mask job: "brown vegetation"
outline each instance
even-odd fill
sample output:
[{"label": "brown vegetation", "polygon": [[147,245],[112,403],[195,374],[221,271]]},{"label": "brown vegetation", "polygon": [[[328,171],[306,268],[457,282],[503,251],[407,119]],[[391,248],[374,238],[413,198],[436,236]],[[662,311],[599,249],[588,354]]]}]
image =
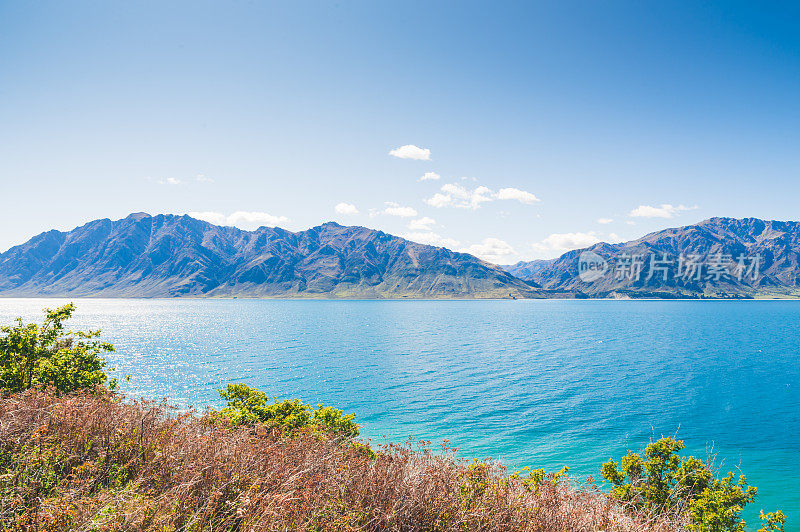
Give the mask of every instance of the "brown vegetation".
[{"label": "brown vegetation", "polygon": [[469,531],[474,530],[521,531],[683,531],[683,525],[662,519],[646,521],[625,514],[617,503],[593,487],[579,488],[551,478],[535,485],[507,475],[503,467],[494,461],[472,462],[456,458],[448,448],[433,453],[428,445],[385,445],[374,448],[353,441],[333,439],[317,431],[303,430],[290,436],[271,426],[234,427],[208,416],[173,413],[164,403],[128,402],[109,392],[60,397],[33,390],[0,400],[0,444],[2,448],[0,523],[9,530],[146,530],[150,531],[257,530]]}]

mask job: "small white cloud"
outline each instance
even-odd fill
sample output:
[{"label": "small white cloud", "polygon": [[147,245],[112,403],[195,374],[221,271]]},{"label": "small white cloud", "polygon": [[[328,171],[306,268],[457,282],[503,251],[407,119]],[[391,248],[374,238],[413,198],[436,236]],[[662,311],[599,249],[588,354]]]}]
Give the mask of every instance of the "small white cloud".
[{"label": "small white cloud", "polygon": [[428,245],[443,247],[450,249],[457,247],[460,243],[456,240],[449,238],[443,237],[436,233],[431,231],[423,231],[421,232],[414,232],[403,234],[403,238],[415,242]]},{"label": "small white cloud", "polygon": [[453,205],[457,207],[477,209],[481,203],[489,202],[493,200],[493,195],[490,189],[484,186],[479,186],[472,190],[469,190],[457,184],[446,184],[441,187],[441,191],[455,200]]},{"label": "small white cloud", "polygon": [[229,225],[239,226],[242,225],[253,225],[273,227],[280,223],[284,223],[288,221],[288,218],[284,216],[275,216],[265,212],[257,212],[237,211],[228,216],[228,221]]},{"label": "small white cloud", "polygon": [[631,220],[627,220],[625,223],[632,226],[636,225],[636,222]]},{"label": "small white cloud", "polygon": [[405,145],[398,148],[393,149],[388,153],[391,155],[403,159],[426,160],[430,160],[431,150],[429,149],[421,148],[415,145]]},{"label": "small white cloud", "polygon": [[423,217],[415,220],[411,220],[408,224],[408,228],[412,230],[419,231],[430,231],[432,226],[436,224],[435,220],[429,217]]},{"label": "small white cloud", "polygon": [[165,178],[155,179],[151,177],[147,177],[146,179],[154,182],[160,185],[169,185],[173,186],[180,185],[184,185],[192,182],[193,181],[199,183],[212,183],[215,181],[213,179],[209,178],[203,174],[197,174],[193,180],[191,179],[185,180],[173,177],[169,177]]},{"label": "small white cloud", "polygon": [[699,208],[697,206],[689,207],[682,205],[674,206],[670,204],[662,204],[658,207],[646,205],[641,205],[631,211],[629,216],[633,217],[652,218],[672,218],[681,212]]},{"label": "small white cloud", "polygon": [[218,225],[227,225],[227,217],[223,214],[218,212],[208,211],[196,211],[194,212],[189,212],[188,215],[193,218],[200,220],[206,221],[213,224]]},{"label": "small white cloud", "polygon": [[334,209],[337,214],[346,215],[355,215],[359,213],[359,212],[355,205],[343,202],[341,202],[335,205]]},{"label": "small white cloud", "polygon": [[427,204],[438,208],[450,206],[461,208],[477,209],[481,203],[492,201],[493,197],[490,189],[484,186],[479,186],[474,189],[470,190],[457,184],[446,184],[441,187],[441,193],[437,193],[425,200]]},{"label": "small white cloud", "polygon": [[405,206],[401,206],[397,203],[393,202],[386,202],[387,207],[384,209],[383,213],[387,215],[402,217],[412,217],[417,216],[417,212],[414,208]]},{"label": "small white cloud", "polygon": [[597,223],[602,224],[608,224],[613,223],[614,220],[611,218],[598,218],[597,221]]},{"label": "small white cloud", "polygon": [[550,235],[541,241],[530,246],[537,252],[542,255],[553,256],[558,255],[571,250],[585,248],[601,241],[595,232],[576,232],[572,233],[555,233]]},{"label": "small white cloud", "polygon": [[438,208],[449,206],[453,204],[453,198],[448,195],[440,193],[436,193],[432,196],[424,201],[429,205]]},{"label": "small white cloud", "polygon": [[473,244],[467,247],[458,250],[458,251],[471,254],[489,262],[497,263],[508,262],[507,258],[517,254],[512,246],[506,242],[497,238],[486,238],[479,244]]},{"label": "small white cloud", "polygon": [[426,172],[418,181],[439,180],[441,176],[438,174],[434,172]]},{"label": "small white cloud", "polygon": [[442,186],[439,192],[424,201],[435,208],[448,207],[464,208],[476,210],[483,203],[499,200],[516,200],[529,205],[540,201],[535,195],[529,192],[514,188],[504,188],[495,193],[485,186],[477,186],[474,190],[455,183],[450,183]]},{"label": "small white cloud", "polygon": [[502,200],[516,200],[526,204],[531,204],[541,201],[534,194],[515,188],[501,188],[497,194],[497,199]]},{"label": "small white cloud", "polygon": [[612,243],[619,243],[621,239],[620,238],[616,233],[610,233],[608,234],[609,242]]},{"label": "small white cloud", "polygon": [[237,211],[227,216],[221,213],[210,211],[202,212],[189,212],[188,215],[194,218],[212,223],[217,225],[234,226],[245,229],[253,229],[262,226],[273,227],[281,223],[289,222],[288,218],[284,216],[275,216],[265,212]]}]

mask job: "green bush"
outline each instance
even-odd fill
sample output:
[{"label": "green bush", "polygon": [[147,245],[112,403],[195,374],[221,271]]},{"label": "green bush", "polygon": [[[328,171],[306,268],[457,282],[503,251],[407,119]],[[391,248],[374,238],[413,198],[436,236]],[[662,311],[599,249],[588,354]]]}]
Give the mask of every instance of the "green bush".
[{"label": "green bush", "polygon": [[759,519],[762,521],[762,526],[758,532],[784,532],[784,526],[786,519],[782,511],[771,512],[766,514],[760,511]]},{"label": "green bush", "polygon": [[756,487],[748,486],[744,476],[740,476],[738,481],[734,484],[734,475],[731,471],[725,478],[712,481],[691,504],[692,530],[715,532],[720,531],[744,531],[745,523],[740,516],[742,510],[745,505],[754,501],[757,491]]},{"label": "green bush", "polygon": [[[100,340],[100,331],[75,332],[65,331],[64,322],[70,318],[75,309],[72,303],[56,309],[44,309],[45,317],[43,324],[26,324],[18,317],[16,325],[0,327],[0,331],[3,335],[0,339],[0,388],[6,394],[19,392],[34,387],[51,387],[61,394],[106,384],[105,361],[98,355],[115,350],[111,344]],[[110,388],[116,387],[116,379],[109,381]]]},{"label": "green bush", "polygon": [[269,403],[269,398],[265,393],[244,384],[228,384],[225,389],[218,390],[220,395],[227,402],[227,406],[218,413],[227,418],[235,425],[251,425],[257,423],[275,424],[290,432],[305,427],[316,427],[338,436],[352,438],[358,436],[358,425],[354,422],[355,414],[346,415],[340,410],[319,404],[316,410],[297,399],[280,401]]},{"label": "green bush", "polygon": [[[553,485],[556,485],[567,478],[569,470],[569,466],[564,466],[557,472],[547,472],[544,468],[534,469],[533,470],[529,467],[524,467],[521,471],[517,471],[510,475],[510,479],[519,480],[526,489],[531,492],[536,492],[540,486],[547,482]],[[527,473],[527,476],[523,476],[523,473]]]},{"label": "green bush", "polygon": [[[705,532],[738,532],[744,530],[745,524],[741,517],[743,507],[754,500],[757,494],[757,488],[748,485],[745,476],[740,476],[735,482],[733,472],[721,479],[714,478],[710,468],[702,461],[694,457],[683,458],[677,453],[686,447],[682,441],[669,438],[662,438],[646,446],[644,457],[630,451],[621,461],[621,466],[613,459],[603,464],[601,472],[604,479],[613,485],[612,494],[635,510],[656,514],[688,512],[691,518],[690,529]],[[762,517],[765,531],[782,530],[783,514],[779,512]]]}]

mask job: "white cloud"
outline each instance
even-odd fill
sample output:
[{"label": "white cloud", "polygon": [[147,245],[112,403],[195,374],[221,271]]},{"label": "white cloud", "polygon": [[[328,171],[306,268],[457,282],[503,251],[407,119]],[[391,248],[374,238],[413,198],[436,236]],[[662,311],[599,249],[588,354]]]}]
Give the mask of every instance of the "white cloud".
[{"label": "white cloud", "polygon": [[337,214],[348,215],[354,215],[359,213],[359,212],[355,205],[343,202],[341,202],[335,205],[334,209]]},{"label": "white cloud", "polygon": [[289,222],[288,218],[284,216],[275,216],[265,212],[237,211],[227,216],[221,213],[210,211],[202,212],[189,212],[188,215],[194,218],[212,223],[217,225],[234,226],[246,229],[264,226],[273,227],[281,223]]},{"label": "white cloud", "polygon": [[614,220],[611,218],[598,218],[597,221],[597,223],[602,224],[608,224],[613,223]]},{"label": "white cloud", "polygon": [[227,223],[227,218],[224,214],[216,212],[210,211],[197,211],[193,212],[189,212],[188,215],[193,218],[200,220],[206,221],[213,224],[218,225],[231,225]]},{"label": "white cloud", "polygon": [[430,160],[431,150],[429,149],[421,148],[415,145],[405,145],[398,148],[393,149],[388,153],[391,155],[403,159],[426,160]]},{"label": "white cloud", "polygon": [[481,203],[489,202],[493,200],[493,195],[490,189],[484,186],[479,186],[472,190],[469,190],[457,184],[446,184],[441,187],[442,192],[454,199],[454,206],[477,209]]},{"label": "white cloud", "polygon": [[197,174],[193,180],[189,179],[185,180],[173,177],[155,179],[151,177],[147,177],[146,179],[154,182],[160,185],[169,185],[173,186],[180,185],[184,185],[189,183],[193,181],[199,183],[212,183],[215,181],[203,174]]},{"label": "white cloud", "polygon": [[541,241],[530,245],[537,253],[550,256],[559,255],[567,251],[588,247],[601,241],[595,232],[576,232],[572,233],[555,233],[550,235]]},{"label": "white cloud", "polygon": [[435,220],[429,217],[423,217],[415,220],[411,220],[408,224],[408,228],[412,230],[419,231],[430,231],[432,226],[436,224]]},{"label": "white cloud", "polygon": [[631,211],[629,216],[633,217],[654,218],[671,218],[683,211],[697,209],[697,206],[689,207],[682,205],[674,206],[670,204],[662,204],[658,207],[646,205],[641,205]]},{"label": "white cloud", "polygon": [[439,193],[435,193],[432,197],[425,200],[428,205],[438,208],[445,207],[453,204],[453,200],[451,196]]},{"label": "white cloud", "polygon": [[455,183],[450,183],[442,186],[439,192],[424,201],[435,208],[450,207],[476,209],[483,203],[499,200],[516,200],[527,204],[531,204],[540,201],[535,195],[529,192],[514,188],[504,188],[495,193],[485,186],[478,186],[472,190]]},{"label": "white cloud", "polygon": [[423,244],[430,245],[452,249],[458,246],[460,243],[456,240],[449,238],[443,237],[436,233],[431,231],[423,231],[419,232],[411,232],[402,235],[404,239]]},{"label": "white cloud", "polygon": [[492,201],[493,197],[490,189],[484,186],[479,186],[474,189],[470,190],[460,185],[459,184],[446,184],[441,187],[441,193],[437,193],[424,201],[428,204],[438,208],[450,206],[461,208],[477,209],[481,203]]},{"label": "white cloud", "polygon": [[515,188],[501,188],[497,194],[497,199],[502,200],[516,200],[526,204],[531,204],[541,201],[534,194]]},{"label": "white cloud", "polygon": [[610,233],[609,232],[608,237],[610,243],[619,243],[621,240],[619,236],[615,233]]},{"label": "white cloud", "polygon": [[384,209],[383,213],[388,215],[402,217],[412,217],[417,216],[417,212],[414,208],[405,206],[401,206],[397,203],[393,202],[386,202],[387,207]]},{"label": "white cloud", "polygon": [[508,262],[507,258],[516,254],[512,246],[506,242],[497,238],[486,238],[479,244],[473,244],[467,247],[458,250],[458,251],[474,255],[484,260],[495,263]]},{"label": "white cloud", "polygon": [[434,172],[427,172],[417,181],[438,180],[442,177],[438,174]]},{"label": "white cloud", "polygon": [[235,226],[242,225],[255,224],[273,227],[281,223],[287,222],[288,218],[284,216],[275,216],[265,212],[257,212],[237,211],[228,216],[228,223]]}]

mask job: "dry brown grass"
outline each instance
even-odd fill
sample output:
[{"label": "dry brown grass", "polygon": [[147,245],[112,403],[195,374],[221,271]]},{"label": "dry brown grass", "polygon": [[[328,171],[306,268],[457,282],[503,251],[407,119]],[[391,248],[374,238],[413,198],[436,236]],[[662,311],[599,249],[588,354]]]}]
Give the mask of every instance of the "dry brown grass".
[{"label": "dry brown grass", "polygon": [[494,462],[471,463],[454,457],[446,448],[435,453],[426,445],[384,445],[370,452],[365,446],[327,438],[308,432],[289,437],[267,427],[233,428],[193,414],[175,415],[164,403],[126,402],[111,393],[60,398],[32,391],[0,401],[0,444],[2,451],[0,522],[10,530],[189,531],[256,530],[473,531],[683,531],[681,524],[657,519],[646,521],[624,513],[620,507],[596,489],[575,487],[563,482],[546,482],[532,492],[521,481],[509,479],[503,467]]}]

